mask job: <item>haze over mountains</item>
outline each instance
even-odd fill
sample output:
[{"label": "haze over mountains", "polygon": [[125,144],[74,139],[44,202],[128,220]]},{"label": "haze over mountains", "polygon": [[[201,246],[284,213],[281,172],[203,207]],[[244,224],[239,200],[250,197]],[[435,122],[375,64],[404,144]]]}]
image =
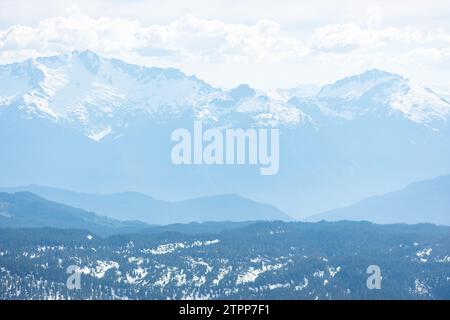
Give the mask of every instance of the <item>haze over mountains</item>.
[{"label": "haze over mountains", "polygon": [[135,232],[146,227],[145,223],[139,222],[125,222],[115,220],[76,208],[70,207],[66,205],[49,201],[29,192],[22,192],[13,194],[4,193],[0,193],[0,227],[7,228],[38,228],[42,227],[66,229],[83,229],[101,235],[106,235],[123,232]]},{"label": "haze over mountains", "polygon": [[[116,232],[123,232],[127,230],[141,230],[144,222],[151,225],[182,224],[192,222],[225,222],[275,221],[273,220],[289,221],[294,220],[274,206],[255,202],[236,195],[220,195],[175,202],[171,202],[155,199],[147,195],[134,192],[111,194],[91,194],[81,193],[60,189],[32,185],[28,186],[9,188],[0,188],[0,192],[16,193],[15,195],[2,193],[2,197],[13,199],[21,204],[28,203],[32,196],[46,202],[54,202],[77,208],[90,212],[94,212],[101,217],[111,220],[106,224],[111,225],[111,221],[118,220],[112,226]],[[431,223],[441,225],[450,225],[450,174],[432,179],[413,183],[401,190],[367,198],[347,207],[339,208],[314,215],[302,220],[312,222],[324,220],[329,221],[349,220],[354,221],[368,221],[381,224],[402,223],[414,224],[421,223]],[[32,209],[29,205],[29,218],[16,225],[20,227],[31,227],[54,226],[51,224],[41,224],[34,220]],[[10,214],[7,210],[0,210],[0,226],[7,226],[8,219]],[[7,201],[0,197],[0,209],[9,207]],[[165,228],[157,230],[179,230],[176,227]],[[84,219],[84,213],[76,219]],[[61,210],[60,214],[64,215],[66,210]],[[89,229],[89,225],[85,223],[84,228]],[[53,208],[50,213],[57,214]],[[74,228],[78,222],[71,223]],[[68,219],[59,217],[64,221]]]},{"label": "haze over mountains", "polygon": [[276,220],[291,221],[290,217],[274,206],[255,202],[233,194],[212,196],[174,202],[158,200],[144,194],[133,192],[110,194],[95,194],[79,193],[60,189],[36,186],[25,186],[13,188],[0,188],[0,192],[18,193],[25,192],[32,193],[51,201],[81,209],[114,219],[124,221],[128,220],[139,221],[154,225],[160,225],[178,223],[224,221],[271,221]]},{"label": "haze over mountains", "polygon": [[386,224],[387,223],[396,223],[400,222],[413,224],[425,222],[444,225],[450,225],[450,174],[432,179],[414,183],[401,190],[365,199],[350,206],[333,210],[309,217],[307,221],[314,221],[325,220],[329,221],[346,220],[363,220]]},{"label": "haze over mountains", "polygon": [[[50,197],[62,199],[70,203],[77,203],[79,207],[94,208],[98,211],[93,212],[89,209],[85,210],[59,202],[49,200],[30,192],[7,193],[0,191],[0,228],[43,228],[87,230],[102,237],[114,234],[133,233],[139,232],[144,233],[177,232],[188,233],[216,232],[245,226],[258,221],[293,220],[272,206],[255,203],[249,200],[233,196],[214,197],[199,199],[178,203],[172,203],[154,200],[147,196],[140,194],[125,194],[97,195],[81,194],[68,191],[48,188],[36,187],[32,189]],[[220,208],[215,211],[210,208]],[[140,219],[140,222],[132,218]],[[159,201],[159,205],[154,204]]]},{"label": "haze over mountains", "polygon": [[[276,94],[265,93],[245,85],[229,90],[215,88],[200,80],[174,69],[149,68],[131,65],[119,60],[103,58],[92,52],[87,51],[30,60],[0,67],[0,145],[5,156],[0,157],[1,172],[0,187],[39,184],[92,193],[109,193],[135,190],[162,199],[178,200],[221,194],[237,194],[260,202],[272,204],[293,217],[302,217],[351,204],[366,197],[399,189],[410,183],[450,172],[450,104],[446,98],[429,89],[417,85],[399,75],[379,70],[372,70],[337,81],[318,90],[284,90]],[[170,135],[174,128],[191,128],[195,119],[205,120],[206,126],[247,128],[258,126],[275,126],[280,128],[280,170],[277,176],[260,177],[255,166],[174,166],[170,160]]]}]

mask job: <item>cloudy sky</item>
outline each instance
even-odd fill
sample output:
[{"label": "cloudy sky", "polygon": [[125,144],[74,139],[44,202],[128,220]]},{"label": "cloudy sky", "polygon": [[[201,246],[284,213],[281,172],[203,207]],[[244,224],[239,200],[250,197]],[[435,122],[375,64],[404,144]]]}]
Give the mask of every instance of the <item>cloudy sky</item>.
[{"label": "cloudy sky", "polygon": [[78,0],[0,0],[0,64],[23,60],[32,56],[57,54],[74,50],[90,49],[104,56],[121,58],[129,62],[151,65],[177,67],[189,74],[194,74],[216,86],[229,88],[243,82],[262,89],[295,87],[300,84],[323,84],[373,67],[399,73],[421,83],[446,90],[450,87],[450,3],[446,0],[371,1],[355,0],[342,1],[256,0],[229,1],[221,0]]}]

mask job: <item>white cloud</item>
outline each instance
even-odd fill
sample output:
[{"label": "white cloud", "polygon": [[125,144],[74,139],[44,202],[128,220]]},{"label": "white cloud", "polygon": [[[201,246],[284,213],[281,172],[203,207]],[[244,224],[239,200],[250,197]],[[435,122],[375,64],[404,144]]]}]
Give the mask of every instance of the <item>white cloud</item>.
[{"label": "white cloud", "polygon": [[257,61],[278,60],[286,58],[303,57],[310,52],[331,51],[337,53],[343,53],[363,48],[374,48],[391,44],[395,45],[402,44],[408,45],[429,43],[438,41],[450,44],[450,35],[442,30],[426,33],[420,30],[411,28],[380,28],[362,27],[353,23],[337,24],[328,24],[315,29],[308,39],[301,39],[283,34],[280,24],[269,20],[260,20],[252,25],[224,23],[218,20],[199,19],[191,15],[187,15],[167,24],[156,24],[144,26],[137,20],[104,17],[92,18],[71,8],[70,15],[45,19],[35,27],[14,25],[0,32],[0,52],[28,51],[37,52],[43,54],[88,49],[106,54],[125,52],[136,50],[142,55],[178,55],[182,58],[201,61],[248,60]]},{"label": "white cloud", "polygon": [[248,60],[259,61],[276,60],[304,55],[307,51],[301,41],[282,35],[280,25],[272,21],[262,20],[253,25],[235,24],[226,24],[217,20],[202,20],[190,15],[184,16],[177,20],[165,25],[158,25],[142,26],[138,21],[124,19],[103,17],[96,19],[76,12],[70,16],[45,19],[35,27],[15,25],[0,33],[0,49],[4,57],[13,58],[15,52],[20,58],[23,54],[30,53],[49,54],[88,49],[105,54],[123,53],[137,50],[142,55],[177,55],[181,59],[205,61],[244,61]]},{"label": "white cloud", "polygon": [[435,37],[434,35],[427,35],[422,31],[410,28],[406,29],[400,29],[391,27],[382,29],[370,28],[363,28],[353,23],[347,23],[345,24],[334,24],[326,25],[315,30],[310,43],[311,47],[316,50],[347,51],[357,49],[362,47],[371,48],[392,43],[402,43],[406,44],[426,42]]},{"label": "white cloud", "polygon": [[35,27],[16,25],[10,27],[2,33],[0,50],[4,51],[25,50],[35,50],[41,52],[58,52],[77,49],[91,49],[103,52],[112,52],[124,50],[130,50],[142,44],[137,36],[140,26],[138,22],[130,20],[115,18],[105,18],[93,19],[86,15],[77,14],[66,17],[59,17],[46,19],[41,22]]},{"label": "white cloud", "polygon": [[253,25],[235,24],[227,24],[217,20],[202,20],[188,14],[167,25],[154,25],[142,30],[141,35],[146,41],[147,46],[179,52],[182,57],[194,60],[206,61],[241,60],[249,60],[264,61],[268,59],[278,60],[287,57],[299,56],[305,54],[305,48],[301,41],[291,38],[282,35],[280,25],[272,21],[262,20]]},{"label": "white cloud", "polygon": [[[450,33],[443,29],[421,29],[417,27],[380,27],[385,13],[378,7],[367,8],[367,23],[363,25],[353,22],[320,25],[309,32],[286,32],[280,23],[262,18],[252,23],[226,23],[217,19],[203,19],[187,14],[166,23],[145,23],[141,20],[129,18],[105,17],[94,17],[81,13],[77,7],[70,7],[65,15],[44,19],[34,25],[14,24],[0,31],[0,58],[2,64],[25,59],[31,56],[59,54],[69,51],[89,49],[105,56],[113,56],[134,62],[155,64],[178,67],[201,76],[217,85],[222,85],[226,82],[235,84],[236,80],[268,84],[273,87],[296,82],[308,82],[310,78],[318,79],[319,75],[310,70],[328,70],[323,75],[332,75],[335,67],[352,72],[374,67],[383,68],[399,73],[419,65],[425,67],[449,62],[450,48]],[[258,69],[272,70],[266,74]],[[285,76],[294,73],[296,78]]]}]

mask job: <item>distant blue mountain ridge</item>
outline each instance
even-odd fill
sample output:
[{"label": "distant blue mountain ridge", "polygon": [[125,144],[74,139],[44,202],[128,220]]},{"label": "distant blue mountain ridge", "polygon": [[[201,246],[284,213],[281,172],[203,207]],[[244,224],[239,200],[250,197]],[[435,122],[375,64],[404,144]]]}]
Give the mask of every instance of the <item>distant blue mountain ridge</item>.
[{"label": "distant blue mountain ridge", "polygon": [[0,188],[0,192],[16,193],[21,192],[27,192],[35,194],[50,201],[85,210],[112,219],[123,221],[130,220],[143,222],[154,225],[161,225],[177,223],[224,221],[236,222],[241,221],[272,221],[276,220],[289,221],[294,220],[274,206],[260,203],[232,194],[211,196],[175,202],[158,200],[144,194],[135,192],[127,192],[112,194],[90,194],[33,185],[29,186],[10,188]]},{"label": "distant blue mountain ridge", "polygon": [[336,209],[312,216],[306,219],[308,221],[315,221],[326,220],[330,221],[345,220],[370,221],[376,223],[406,223],[413,224],[426,222],[441,225],[450,225],[450,174],[432,179],[413,183],[401,190],[381,195],[371,197],[360,201],[350,206]]}]

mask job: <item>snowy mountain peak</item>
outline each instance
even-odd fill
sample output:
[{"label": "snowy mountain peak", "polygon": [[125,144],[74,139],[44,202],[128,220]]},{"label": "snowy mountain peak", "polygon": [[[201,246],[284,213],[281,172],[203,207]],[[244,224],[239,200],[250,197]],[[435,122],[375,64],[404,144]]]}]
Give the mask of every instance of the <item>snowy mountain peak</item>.
[{"label": "snowy mountain peak", "polygon": [[214,94],[218,91],[194,77],[189,77],[175,69],[150,68],[125,63],[119,60],[103,58],[90,51],[75,51],[64,55],[38,58],[0,67],[0,106],[9,106],[16,107],[28,117],[50,118],[54,121],[66,122],[95,140],[100,139],[112,132],[112,128],[126,125],[126,118],[132,114],[145,114],[150,115],[158,112],[179,113]]},{"label": "snowy mountain peak", "polygon": [[420,86],[416,84],[408,82],[408,84],[395,88],[389,98],[389,103],[392,108],[399,111],[412,121],[423,124],[430,125],[434,122],[438,121],[440,122],[448,120],[450,117],[450,103],[428,88]]},{"label": "snowy mountain peak", "polygon": [[450,105],[447,101],[431,90],[421,86],[397,74],[391,73],[377,69],[373,69],[360,74],[345,78],[338,81],[333,84],[327,85],[322,88],[316,97],[324,109],[328,112],[340,117],[350,120],[362,115],[375,112],[387,116],[399,114],[416,123],[423,124],[428,126],[437,121],[444,121],[450,118]]},{"label": "snowy mountain peak", "polygon": [[101,61],[101,59],[98,55],[91,51],[87,51],[79,52],[75,51],[74,53],[73,51],[72,57],[75,57],[79,59],[81,63],[85,66],[85,68],[93,73],[94,73],[98,72],[101,63],[106,61]]},{"label": "snowy mountain peak", "polygon": [[358,77],[363,80],[379,78],[393,77],[398,78],[402,78],[400,75],[383,70],[374,68],[375,69],[371,69],[367,70],[361,74],[354,77]]},{"label": "snowy mountain peak", "polygon": [[318,97],[325,99],[332,99],[336,98],[341,99],[356,99],[362,96],[366,92],[374,87],[384,83],[390,83],[396,81],[401,81],[405,79],[401,77],[402,76],[377,69],[372,69],[361,74],[352,76],[339,80],[333,84],[327,85],[322,88],[318,94]]}]

